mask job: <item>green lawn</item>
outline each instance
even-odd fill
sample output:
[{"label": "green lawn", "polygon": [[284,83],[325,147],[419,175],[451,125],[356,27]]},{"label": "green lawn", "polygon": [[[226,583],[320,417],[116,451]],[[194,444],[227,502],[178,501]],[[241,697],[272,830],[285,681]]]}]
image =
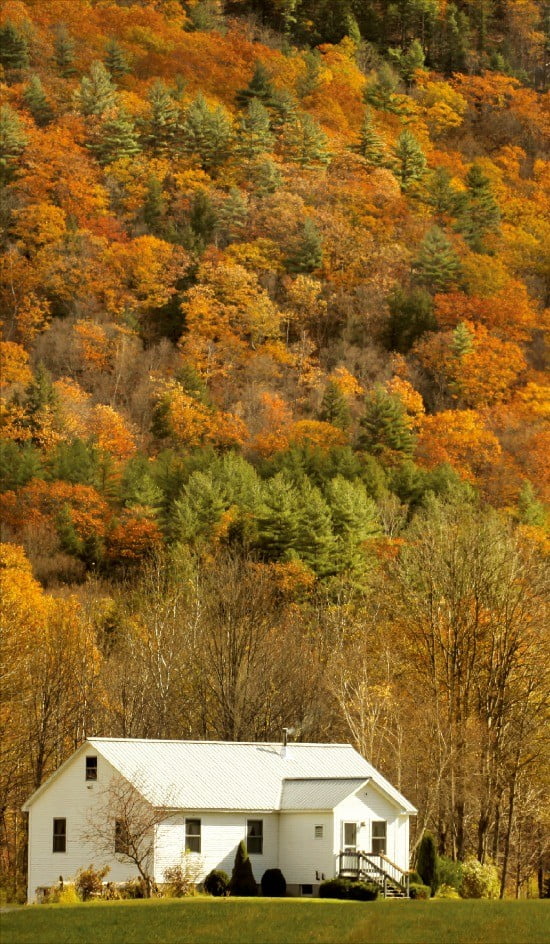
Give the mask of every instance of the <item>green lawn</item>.
[{"label": "green lawn", "polygon": [[24,907],[1,915],[2,944],[307,944],[370,944],[499,944],[547,944],[550,940],[550,902],[542,901],[382,901],[371,903],[286,899],[197,899],[134,901],[84,904],[75,906],[52,905]]}]

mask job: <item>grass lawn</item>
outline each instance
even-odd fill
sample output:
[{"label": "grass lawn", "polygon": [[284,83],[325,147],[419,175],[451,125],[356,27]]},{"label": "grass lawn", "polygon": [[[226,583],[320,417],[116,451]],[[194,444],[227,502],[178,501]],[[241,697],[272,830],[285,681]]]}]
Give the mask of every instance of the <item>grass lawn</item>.
[{"label": "grass lawn", "polygon": [[24,907],[1,915],[1,944],[307,944],[433,944],[547,944],[550,940],[550,901],[381,901],[369,903],[295,899],[196,899],[91,903],[73,906],[49,905]]}]

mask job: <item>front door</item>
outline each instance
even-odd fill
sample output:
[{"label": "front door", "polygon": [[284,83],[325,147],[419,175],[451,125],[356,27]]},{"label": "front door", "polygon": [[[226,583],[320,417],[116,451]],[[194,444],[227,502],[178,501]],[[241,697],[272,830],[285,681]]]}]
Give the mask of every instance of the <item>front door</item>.
[{"label": "front door", "polygon": [[345,822],[343,825],[343,851],[344,853],[342,865],[345,874],[355,876],[358,872],[357,839],[357,824],[353,822]]}]

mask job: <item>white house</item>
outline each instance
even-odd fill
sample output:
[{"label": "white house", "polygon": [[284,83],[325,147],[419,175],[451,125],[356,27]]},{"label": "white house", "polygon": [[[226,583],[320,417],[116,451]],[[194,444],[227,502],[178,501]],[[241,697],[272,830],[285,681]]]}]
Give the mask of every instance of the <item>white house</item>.
[{"label": "white house", "polygon": [[113,850],[110,859],[82,835],[113,781],[129,782],[164,817],[154,828],[152,875],[161,884],[166,867],[177,864],[186,848],[201,858],[200,880],[214,867],[231,873],[238,842],[245,840],[257,883],[267,868],[280,868],[286,879],[289,894],[316,895],[321,881],[342,873],[370,878],[397,892],[407,887],[406,873],[409,868],[409,818],[417,810],[349,744],[284,744],[89,738],[27,801],[23,809],[29,813],[28,898],[34,901],[37,888],[54,885],[59,879],[70,880],[80,867],[110,865],[109,879],[118,883],[137,876],[136,867],[115,858],[116,810],[112,811]]}]

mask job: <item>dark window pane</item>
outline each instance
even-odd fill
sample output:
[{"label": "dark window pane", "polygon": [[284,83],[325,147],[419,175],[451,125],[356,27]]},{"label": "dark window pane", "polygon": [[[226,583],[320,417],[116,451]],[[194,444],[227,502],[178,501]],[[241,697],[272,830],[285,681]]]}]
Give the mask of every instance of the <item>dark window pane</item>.
[{"label": "dark window pane", "polygon": [[185,824],[186,829],[185,838],[185,849],[191,852],[201,853],[201,819],[186,819]]},{"label": "dark window pane", "polygon": [[386,855],[386,821],[373,821],[372,826],[372,853],[379,854]]},{"label": "dark window pane", "polygon": [[53,852],[66,852],[66,818],[57,818],[53,820]]},{"label": "dark window pane", "polygon": [[263,854],[263,820],[247,820],[247,850],[249,854]]},{"label": "dark window pane", "polygon": [[97,780],[97,756],[86,756],[86,780]]},{"label": "dark window pane", "polygon": [[129,846],[127,825],[122,822],[117,820],[115,823],[115,853],[127,855]]}]

